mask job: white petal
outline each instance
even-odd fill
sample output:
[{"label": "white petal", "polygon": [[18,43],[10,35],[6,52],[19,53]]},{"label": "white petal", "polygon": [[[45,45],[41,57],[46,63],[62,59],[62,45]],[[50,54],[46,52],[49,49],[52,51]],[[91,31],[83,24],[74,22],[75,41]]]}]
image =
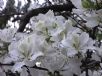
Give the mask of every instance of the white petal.
[{"label": "white petal", "polygon": [[21,72],[22,70],[22,66],[26,64],[23,62],[18,62],[16,63],[15,64],[12,69],[13,72],[17,72],[15,71]]},{"label": "white petal", "polygon": [[31,56],[30,61],[35,60],[37,57],[45,55],[43,53],[39,51],[40,52],[37,52],[33,55]]},{"label": "white petal", "polygon": [[54,17],[54,15],[53,11],[49,10],[45,15],[50,17]]},{"label": "white petal", "polygon": [[98,26],[99,22],[93,19],[94,20],[88,20],[86,24],[87,26],[88,27],[92,28],[96,26]]},{"label": "white petal", "polygon": [[18,50],[13,50],[9,52],[9,54],[12,60],[15,61],[19,60],[19,55]]},{"label": "white petal", "polygon": [[76,55],[75,54],[79,53],[75,50],[73,49],[68,49],[67,54],[68,57],[72,57]]},{"label": "white petal", "polygon": [[83,32],[80,36],[80,46],[84,46],[88,41],[89,39],[89,35],[87,33]]}]

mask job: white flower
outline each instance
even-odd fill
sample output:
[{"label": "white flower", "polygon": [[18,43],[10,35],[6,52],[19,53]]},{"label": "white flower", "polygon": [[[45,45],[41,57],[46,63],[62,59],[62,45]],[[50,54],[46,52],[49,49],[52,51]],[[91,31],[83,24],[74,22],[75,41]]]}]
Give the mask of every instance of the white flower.
[{"label": "white flower", "polygon": [[46,35],[48,34],[47,28],[45,22],[40,20],[36,23],[35,22],[34,31],[35,33],[36,31],[39,35],[39,33]]},{"label": "white flower", "polygon": [[[43,56],[44,55],[42,51],[43,50],[41,46],[40,48],[40,45],[42,41],[41,39],[43,39],[41,37],[34,34],[32,35],[30,35],[22,40],[15,44],[16,47],[12,46],[14,45],[10,46],[9,50],[9,54],[12,62],[13,60],[16,64],[17,62],[17,65],[15,64],[13,69],[17,70],[15,71],[21,70],[18,68],[20,68],[24,65],[25,65],[30,62],[32,61],[36,61],[36,58],[40,56]],[[5,60],[7,60],[6,58]],[[33,64],[35,64],[34,62]]]},{"label": "white flower", "polygon": [[73,76],[73,74],[75,74],[79,76],[81,73],[80,64],[81,66],[81,59],[79,59],[76,57],[72,58],[69,58],[67,64],[66,62],[62,69],[64,71],[60,71],[60,73],[64,76]]},{"label": "white flower", "polygon": [[49,10],[46,14],[40,14],[37,16],[37,20],[42,21],[44,21],[46,25],[44,25],[48,27],[52,26],[52,23],[56,21],[56,19],[54,15],[53,11]]},{"label": "white flower", "polygon": [[101,9],[97,11],[96,12],[98,16],[96,17],[98,17],[98,21],[102,23],[102,9]]},{"label": "white flower", "polygon": [[98,49],[97,47],[97,51],[100,56],[102,56],[102,44]]},{"label": "white flower", "polygon": [[15,33],[16,33],[17,29],[15,28],[10,28],[6,29],[6,28],[2,30],[0,30],[0,39],[3,41],[7,42],[11,42]]},{"label": "white flower", "polygon": [[65,49],[69,52],[67,52],[68,56],[72,56],[78,53],[78,52],[85,53],[86,53],[87,49],[94,49],[93,45],[92,47],[93,43],[92,45],[88,45],[90,44],[90,39],[88,34],[84,32],[80,34],[78,34],[68,35],[67,39],[63,40],[62,43],[63,48],[67,48]]},{"label": "white flower", "polygon": [[50,54],[47,54],[44,58],[43,60],[42,58],[41,65],[41,66],[46,68],[50,70],[51,71],[61,70],[62,69],[64,65],[67,60],[66,56],[62,55],[64,54],[54,52]]},{"label": "white flower", "polygon": [[87,13],[85,14],[87,15],[82,17],[87,21],[86,24],[87,27],[92,28],[96,26],[98,26],[99,22],[99,18],[97,13],[96,15],[96,12],[92,12],[91,14]]},{"label": "white flower", "polygon": [[[95,5],[96,2],[96,0],[91,0],[92,2],[95,2],[94,4],[93,3],[89,3],[90,1],[87,1],[87,0],[78,0],[77,3],[76,0],[71,0],[72,2],[78,9],[73,9],[73,12],[79,15],[80,17],[82,17],[83,19],[86,20],[86,23],[85,23],[87,27],[92,28],[100,24],[100,23],[102,23],[102,16],[101,13],[102,13],[102,9],[99,10],[92,10],[92,11],[88,11],[87,9],[85,9],[82,7],[82,4],[83,6],[85,5],[85,7],[90,8],[91,6],[94,8],[96,7],[92,6],[92,5]],[[97,0],[98,2],[102,2],[100,0]],[[86,16],[87,14],[91,16]],[[87,4],[85,5],[85,3]],[[87,5],[89,5],[88,7]],[[90,13],[90,12],[92,12]],[[84,5],[83,5],[84,4]],[[92,4],[92,5],[91,4]]]}]

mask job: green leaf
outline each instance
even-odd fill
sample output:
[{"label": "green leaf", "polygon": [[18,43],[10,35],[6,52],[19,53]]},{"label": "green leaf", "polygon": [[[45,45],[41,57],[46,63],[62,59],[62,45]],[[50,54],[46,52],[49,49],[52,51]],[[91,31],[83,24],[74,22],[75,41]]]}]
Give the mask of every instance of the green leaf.
[{"label": "green leaf", "polygon": [[97,34],[97,38],[98,40],[102,40],[102,34]]},{"label": "green leaf", "polygon": [[93,8],[94,8],[94,2],[93,2],[90,0],[81,0],[82,4],[83,7],[87,9],[90,8],[88,9]]}]

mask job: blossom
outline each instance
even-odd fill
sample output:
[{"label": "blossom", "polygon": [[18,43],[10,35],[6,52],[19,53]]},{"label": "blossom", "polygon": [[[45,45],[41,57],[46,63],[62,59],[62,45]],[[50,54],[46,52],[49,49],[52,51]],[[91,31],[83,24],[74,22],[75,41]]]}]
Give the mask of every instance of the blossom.
[{"label": "blossom", "polygon": [[102,56],[102,45],[99,47],[97,47],[97,51],[99,56]]},{"label": "blossom", "polygon": [[[98,2],[98,4],[100,8],[98,8],[96,1],[96,0],[79,0],[76,2],[73,0],[71,0],[72,2],[78,9],[73,9],[73,12],[77,14],[81,17],[86,21],[85,25],[89,28],[92,28],[96,26],[100,25],[100,23],[102,23],[101,9],[101,1],[99,0],[97,0]],[[86,9],[93,9],[91,11]],[[94,9],[99,9],[97,10]]]},{"label": "blossom", "polygon": [[99,11],[93,11],[90,13],[85,13],[84,17],[83,15],[82,17],[88,22],[85,23],[87,27],[92,28],[101,24],[99,23],[102,23],[102,14],[101,16],[102,10],[97,10]]},{"label": "blossom", "polygon": [[72,58],[69,58],[67,63],[66,63],[62,69],[64,71],[60,71],[60,73],[64,76],[69,76],[67,75],[73,76],[73,74],[80,75],[81,73],[81,69],[80,68],[81,62],[80,61],[81,59],[76,57],[76,56]]},{"label": "blossom", "polygon": [[61,70],[66,62],[67,61],[67,57],[64,55],[58,52],[52,52],[51,54],[49,53],[45,55],[44,59],[41,60],[41,67],[47,68],[48,70],[52,72],[57,70]]},{"label": "blossom", "polygon": [[[65,20],[64,17],[60,16],[54,16],[53,10],[52,12],[51,10],[49,11],[44,15],[45,14],[40,14],[36,17],[38,21],[34,21],[36,22],[32,24],[34,26],[32,26],[34,33],[38,33],[37,34],[46,36],[46,39],[48,39],[52,42],[61,42],[59,41],[63,40],[64,37],[65,39],[65,37],[69,31],[74,31],[72,30],[77,29],[73,27],[73,22],[69,19],[70,20]],[[33,22],[34,17],[33,19],[32,17],[31,21]]]},{"label": "blossom", "polygon": [[13,39],[15,32],[16,34],[17,29],[15,28],[16,29],[10,28],[6,28],[2,30],[0,30],[0,39],[5,42],[11,42]]},{"label": "blossom", "polygon": [[[9,51],[10,58],[9,59],[11,59],[11,61],[15,62],[15,66],[14,64],[13,69],[15,69],[15,71],[19,71],[22,66],[25,65],[30,62],[35,61],[36,61],[36,58],[40,56],[44,56],[43,55],[42,49],[43,50],[40,46],[41,41],[42,41],[40,37],[36,35],[32,34],[34,35],[29,35],[29,36],[20,41],[17,41],[19,42],[15,44],[13,43],[14,44],[10,46]],[[12,46],[14,45],[17,47]],[[6,59],[4,60],[8,60],[7,59],[9,58]],[[37,39],[39,40],[36,40]],[[34,66],[34,63],[33,64]]]},{"label": "blossom", "polygon": [[[35,65],[37,65],[37,67],[40,67],[48,69],[51,73],[54,73],[56,71],[60,72],[64,76],[73,76],[73,74],[75,74],[79,76],[84,76],[85,72],[81,73],[82,68],[80,68],[82,62],[83,57],[78,57],[75,55],[81,53],[81,56],[87,56],[86,54],[87,50],[95,50],[92,56],[89,60],[96,60],[100,61],[100,58],[102,54],[102,45],[96,49],[95,45],[95,40],[91,39],[91,36],[90,38],[87,30],[87,33],[77,27],[73,27],[73,25],[77,25],[72,21],[72,19],[65,20],[65,18],[61,16],[54,16],[54,15],[53,11],[49,10],[46,14],[39,14],[38,16],[34,17],[30,20],[31,22],[31,27],[33,31],[28,34],[24,33],[15,33],[15,29],[13,33],[11,29],[8,29],[0,30],[0,40],[7,42],[11,42],[8,48],[8,53],[9,54],[5,55],[5,60],[4,58],[3,62],[6,63],[14,62],[14,67],[13,65],[12,70],[13,72],[17,71],[22,73],[24,70],[25,70],[23,66],[25,65],[29,67],[31,67]],[[87,27],[91,28],[91,29],[96,26],[101,22],[101,14],[102,10],[95,11],[90,14],[85,12],[84,14],[83,12],[83,8],[81,4],[81,0],[78,1],[78,3],[74,2],[76,0],[72,0],[72,1],[78,9],[76,11],[75,9],[72,11],[82,16],[87,22],[85,23]],[[39,75],[44,76],[47,74],[36,71],[34,68],[29,68],[30,72],[34,75],[39,76]],[[98,74],[98,72],[94,71],[93,74],[93,76],[97,76]],[[100,16],[100,20],[98,20],[99,14]],[[4,45],[0,44],[0,48],[1,47]],[[95,53],[98,52],[99,56]],[[91,71],[90,76],[92,76]],[[26,73],[24,71],[23,75]],[[79,24],[78,26],[80,27]],[[7,34],[7,38],[6,36]],[[33,72],[34,70],[34,74]],[[11,36],[8,36],[9,35]]]},{"label": "blossom", "polygon": [[[67,54],[68,56],[72,56],[78,53],[78,52],[85,53],[87,53],[85,52],[89,49],[95,49],[93,45],[94,42],[92,43],[93,42],[89,40],[91,40],[88,34],[84,32],[80,34],[78,34],[68,35],[68,37],[62,41],[62,45],[64,49],[65,48],[67,50]],[[91,42],[92,44],[90,45]]]}]

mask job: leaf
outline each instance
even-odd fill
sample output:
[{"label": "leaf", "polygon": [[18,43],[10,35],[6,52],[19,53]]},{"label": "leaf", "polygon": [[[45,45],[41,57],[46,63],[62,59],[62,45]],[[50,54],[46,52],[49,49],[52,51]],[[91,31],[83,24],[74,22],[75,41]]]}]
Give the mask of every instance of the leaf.
[{"label": "leaf", "polygon": [[94,8],[94,2],[93,2],[90,0],[81,0],[82,4],[83,7],[87,9],[90,8],[88,9],[93,8]]},{"label": "leaf", "polygon": [[102,40],[102,34],[97,34],[97,38],[98,40]]}]

